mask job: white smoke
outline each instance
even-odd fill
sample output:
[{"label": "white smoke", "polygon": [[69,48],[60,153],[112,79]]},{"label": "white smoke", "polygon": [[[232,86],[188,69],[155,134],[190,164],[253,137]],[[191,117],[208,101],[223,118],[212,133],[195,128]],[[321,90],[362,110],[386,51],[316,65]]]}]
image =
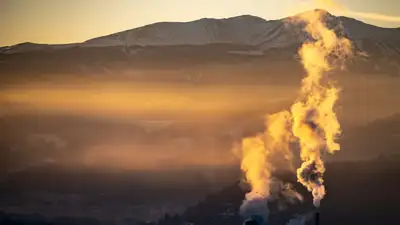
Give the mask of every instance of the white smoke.
[{"label": "white smoke", "polygon": [[248,218],[255,215],[260,216],[262,217],[265,222],[268,218],[269,214],[268,204],[268,200],[267,199],[263,197],[258,197],[260,198],[253,198],[250,200],[244,200],[240,208],[240,213],[243,217]]},{"label": "white smoke", "polygon": [[256,215],[262,217],[265,222],[267,222],[270,211],[268,205],[269,202],[273,202],[277,203],[280,210],[284,210],[290,204],[294,204],[298,202],[302,202],[303,198],[300,193],[298,193],[290,183],[285,183],[280,180],[272,177],[269,181],[270,195],[267,197],[261,195],[257,196],[252,192],[246,194],[252,196],[246,196],[246,198],[243,202],[240,208],[240,213],[243,217],[248,218]]}]

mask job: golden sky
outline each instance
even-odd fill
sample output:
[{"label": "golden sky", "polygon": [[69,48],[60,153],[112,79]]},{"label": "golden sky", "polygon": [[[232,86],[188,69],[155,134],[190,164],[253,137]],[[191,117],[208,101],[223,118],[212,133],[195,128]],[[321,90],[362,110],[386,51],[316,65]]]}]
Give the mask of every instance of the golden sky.
[{"label": "golden sky", "polygon": [[[300,11],[317,7],[307,3],[311,0],[114,0],[0,0],[0,46],[9,45],[24,42],[47,43],[52,44],[81,42],[88,39],[161,21],[190,21],[205,17],[214,18],[223,18],[245,14],[249,14],[268,19],[279,19]],[[386,27],[400,27],[400,0],[337,0],[336,2],[345,7],[348,11],[333,13],[337,15],[341,14],[350,16],[371,24]],[[319,5],[319,8],[330,8],[331,4]],[[314,2],[321,2],[321,0],[314,0]]]}]

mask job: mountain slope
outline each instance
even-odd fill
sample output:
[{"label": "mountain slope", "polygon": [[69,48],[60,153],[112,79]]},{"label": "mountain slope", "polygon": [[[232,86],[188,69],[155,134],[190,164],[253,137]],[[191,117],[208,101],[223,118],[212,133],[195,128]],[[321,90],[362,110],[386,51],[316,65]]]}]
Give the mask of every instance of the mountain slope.
[{"label": "mountain slope", "polygon": [[[351,149],[351,151],[342,151],[335,155],[334,159],[350,160],[355,159],[363,159],[386,158],[394,160],[398,160],[400,156],[398,150],[400,146],[400,114],[395,114],[393,116],[378,120],[365,125],[354,128],[345,133],[341,142],[343,149]],[[381,151],[377,151],[378,148]]]},{"label": "mountain slope", "polygon": [[81,45],[85,47],[125,45],[153,46],[178,45],[202,45],[216,43],[231,43],[251,45],[255,45],[262,41],[262,34],[269,31],[280,25],[280,21],[269,21],[253,16],[245,15],[221,20],[215,19],[202,19],[190,22],[183,23],[179,22],[165,22],[153,24],[138,28],[86,41]]},{"label": "mountain slope", "polygon": [[[74,47],[100,47],[123,46],[168,46],[191,45],[203,45],[219,43],[257,46],[262,50],[279,47],[286,47],[304,41],[306,35],[301,30],[305,27],[300,24],[295,24],[287,22],[299,15],[285,18],[278,20],[266,20],[255,16],[247,15],[238,16],[224,19],[215,19],[205,18],[189,22],[163,22],[152,24],[137,28],[91,39],[79,44],[61,45],[51,45],[28,43],[24,43],[9,47],[0,49],[4,53],[11,53],[29,51],[55,49]],[[400,36],[400,29],[381,28],[361,22],[351,18],[334,16],[326,11],[317,9],[301,13],[322,13],[324,21],[330,28],[344,28],[344,34],[354,40],[362,39],[393,40],[399,40]]]},{"label": "mountain slope", "polygon": [[[263,50],[276,47],[286,47],[304,41],[306,34],[302,32],[304,25],[290,23],[289,21],[298,15],[278,20],[274,20],[268,21],[258,17],[246,15],[223,19],[202,19],[190,22],[181,23],[177,22],[166,22],[153,24],[142,27],[97,38],[86,41],[80,46],[87,47],[98,47],[124,45],[131,46],[156,46],[179,45],[203,45],[215,43],[226,43],[258,46]],[[315,10],[302,13],[320,13],[324,14],[323,18],[330,28],[335,29],[339,32],[340,26],[344,27],[344,34],[350,38],[355,40],[362,39],[376,39],[383,40],[400,38],[400,29],[391,29],[378,27],[361,22],[351,18],[333,16],[328,12],[321,10]]]},{"label": "mountain slope", "polygon": [[[295,58],[298,49],[304,41],[310,38],[304,31],[304,24],[294,23],[288,23],[297,15],[279,20],[268,21],[258,17],[246,15],[224,19],[202,19],[190,22],[164,22],[153,24],[92,39],[81,43],[62,45],[52,45],[28,43],[23,43],[18,45],[0,48],[0,74],[53,74],[127,74],[136,77],[149,77],[135,74],[131,75],[133,70],[144,69],[158,70],[192,68],[207,65],[240,65],[251,64],[253,68],[258,68],[259,72],[253,71],[252,73],[266,74],[259,68],[265,68],[274,73],[294,74],[294,71],[280,71],[283,67],[275,61],[285,62],[285,68],[293,68],[297,72],[301,72],[301,68]],[[382,73],[396,76],[400,75],[400,29],[376,27],[351,18],[334,16],[325,11],[315,10],[304,13],[324,13],[324,22],[340,36],[345,36],[351,39],[357,54],[349,63],[349,69],[365,74],[370,73]],[[265,62],[272,65],[265,66]]]}]

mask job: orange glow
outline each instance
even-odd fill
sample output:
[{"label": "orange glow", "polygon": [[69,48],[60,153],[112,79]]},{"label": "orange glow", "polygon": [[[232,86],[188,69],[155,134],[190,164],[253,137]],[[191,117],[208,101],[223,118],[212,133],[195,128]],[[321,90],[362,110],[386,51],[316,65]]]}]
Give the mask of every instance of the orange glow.
[{"label": "orange glow", "polygon": [[325,83],[323,78],[327,78],[325,73],[332,70],[337,62],[341,63],[346,57],[351,56],[352,52],[351,44],[348,39],[337,37],[334,31],[328,29],[322,21],[326,15],[324,11],[313,11],[311,12],[302,14],[294,19],[306,22],[306,31],[313,36],[314,41],[305,43],[299,51],[302,63],[307,72],[307,76],[303,79],[300,100],[292,106],[291,111],[293,120],[292,131],[294,136],[297,137],[300,143],[301,151],[300,155],[303,163],[297,171],[298,181],[308,188],[312,192],[314,199],[314,204],[317,208],[325,194],[325,188],[323,184],[323,174],[325,170],[321,155],[325,151],[332,153],[339,150],[340,146],[335,140],[341,132],[339,123],[334,110],[334,106],[338,98],[339,89],[329,83]]},{"label": "orange glow", "polygon": [[350,41],[344,38],[337,37],[334,31],[328,29],[323,22],[323,17],[328,16],[324,10],[314,10],[292,18],[288,22],[292,23],[305,22],[305,31],[313,37],[314,41],[309,41],[303,44],[299,51],[301,61],[308,75],[303,79],[299,99],[294,103],[289,111],[283,111],[268,117],[266,123],[265,134],[244,139],[242,146],[242,170],[246,173],[246,177],[252,188],[246,197],[243,207],[247,206],[249,201],[260,199],[268,199],[271,194],[270,186],[272,182],[271,174],[274,169],[273,154],[283,155],[287,162],[287,167],[292,168],[292,154],[288,146],[295,138],[300,144],[300,157],[303,162],[297,173],[298,181],[308,188],[312,192],[314,199],[314,204],[317,208],[325,194],[325,188],[323,184],[323,174],[325,170],[321,154],[325,151],[332,153],[340,149],[340,145],[335,141],[340,132],[340,125],[334,110],[334,106],[338,98],[339,89],[328,82],[327,72],[342,64],[346,58],[352,55],[352,47]]},{"label": "orange glow", "polygon": [[[254,87],[250,88],[235,86],[237,87],[227,87],[207,86],[194,88],[189,85],[179,85],[169,86],[165,84],[161,85],[153,84],[132,84],[128,85],[121,83],[87,85],[83,87],[79,86],[45,85],[36,85],[32,84],[26,85],[14,86],[7,89],[0,90],[0,96],[8,102],[18,104],[27,107],[22,111],[38,111],[42,113],[61,113],[97,116],[107,116],[125,118],[131,118],[140,116],[155,117],[164,115],[170,118],[188,118],[190,117],[217,118],[233,113],[242,113],[247,110],[256,109],[267,109],[277,103],[292,99],[295,93],[293,88],[287,87],[271,86],[267,91],[260,87]],[[260,102],[261,98],[256,96],[267,96],[271,96],[270,99],[262,100],[263,105],[256,104],[256,102]]]},{"label": "orange glow", "polygon": [[[114,168],[128,170],[160,170],[201,166],[217,166],[232,165],[234,161],[234,157],[230,157],[222,151],[219,151],[216,146],[205,145],[203,149],[190,141],[184,149],[178,141],[172,141],[163,145],[119,144],[99,144],[83,150],[82,157],[83,163],[88,166],[102,168]],[[197,157],[192,157],[195,151]]]}]

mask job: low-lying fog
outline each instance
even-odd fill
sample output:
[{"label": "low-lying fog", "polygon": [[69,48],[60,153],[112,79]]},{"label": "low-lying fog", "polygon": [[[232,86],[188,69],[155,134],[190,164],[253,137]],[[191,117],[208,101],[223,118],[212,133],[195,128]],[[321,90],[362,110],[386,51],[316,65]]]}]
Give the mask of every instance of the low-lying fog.
[{"label": "low-lying fog", "polygon": [[[3,86],[0,91],[2,120],[0,126],[2,132],[1,143],[7,153],[3,153],[9,161],[2,166],[8,171],[18,171],[27,167],[49,163],[60,163],[64,165],[78,165],[102,169],[145,170],[186,168],[200,166],[225,166],[238,163],[231,151],[232,143],[242,136],[254,133],[263,129],[263,115],[288,107],[295,99],[299,86],[292,83],[284,84],[262,83],[255,85],[238,84],[226,85],[211,84],[206,85],[153,83],[135,83],[119,81],[109,82],[97,82],[93,79],[90,83],[77,80],[69,82],[33,82]],[[400,82],[398,78],[376,75],[351,75],[340,75],[338,85],[343,88],[338,107],[338,112],[344,131],[381,119],[388,117],[400,112]],[[376,149],[372,155],[380,155],[380,149]],[[354,151],[354,158],[360,153],[365,154],[361,151]],[[341,151],[353,151],[352,149],[344,149]]]}]

